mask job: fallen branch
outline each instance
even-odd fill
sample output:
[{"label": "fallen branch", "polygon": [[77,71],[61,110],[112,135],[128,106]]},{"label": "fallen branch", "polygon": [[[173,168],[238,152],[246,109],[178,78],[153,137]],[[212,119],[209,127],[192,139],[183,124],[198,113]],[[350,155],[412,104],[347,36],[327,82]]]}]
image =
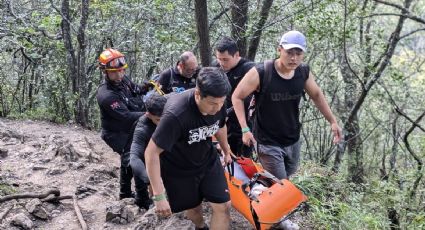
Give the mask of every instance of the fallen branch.
[{"label": "fallen branch", "polygon": [[7,208],[6,209],[6,210],[0,214],[0,224],[1,224],[3,219],[9,212],[13,207],[13,205],[11,205]]},{"label": "fallen branch", "polygon": [[86,222],[85,222],[79,207],[78,205],[77,198],[76,196],[71,197],[73,198],[74,209],[76,213],[78,219],[80,223],[81,227],[83,230],[87,230],[88,229],[87,226]]},{"label": "fallen branch", "polygon": [[73,199],[73,196],[69,195],[65,195],[67,196],[61,196],[47,197],[41,200],[43,202],[47,202],[56,203],[60,201],[60,200],[69,199]]},{"label": "fallen branch", "polygon": [[54,194],[56,196],[60,196],[60,191],[57,189],[52,189],[43,194],[28,193],[20,194],[7,195],[7,196],[0,197],[0,203],[14,199],[33,198],[37,198],[41,199],[46,197],[50,195],[50,194]]}]

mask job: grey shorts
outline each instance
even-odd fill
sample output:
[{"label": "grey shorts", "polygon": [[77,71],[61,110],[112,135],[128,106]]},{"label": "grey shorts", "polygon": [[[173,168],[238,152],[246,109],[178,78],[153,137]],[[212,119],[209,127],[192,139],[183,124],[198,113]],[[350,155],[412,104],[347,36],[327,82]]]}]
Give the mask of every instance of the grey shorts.
[{"label": "grey shorts", "polygon": [[270,145],[266,145],[258,144],[258,153],[260,162],[265,170],[269,172],[279,179],[288,179],[289,176],[296,172],[299,164],[301,144],[301,140],[299,140],[292,145],[283,148],[278,146]]}]

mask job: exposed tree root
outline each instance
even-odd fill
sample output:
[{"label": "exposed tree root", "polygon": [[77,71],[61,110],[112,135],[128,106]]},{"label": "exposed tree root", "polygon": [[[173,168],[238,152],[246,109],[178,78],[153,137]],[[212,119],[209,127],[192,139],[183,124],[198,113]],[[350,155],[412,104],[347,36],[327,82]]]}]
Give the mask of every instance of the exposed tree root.
[{"label": "exposed tree root", "polygon": [[80,223],[81,227],[83,230],[87,230],[88,228],[86,222],[85,222],[79,207],[78,205],[77,198],[76,196],[73,196],[73,199],[74,209],[76,213],[78,219]]},{"label": "exposed tree root", "polygon": [[43,194],[28,193],[20,194],[7,195],[7,196],[0,197],[0,203],[15,199],[32,198],[37,198],[41,199],[45,198],[51,194],[53,194],[57,197],[60,196],[60,191],[57,189],[52,189]]}]

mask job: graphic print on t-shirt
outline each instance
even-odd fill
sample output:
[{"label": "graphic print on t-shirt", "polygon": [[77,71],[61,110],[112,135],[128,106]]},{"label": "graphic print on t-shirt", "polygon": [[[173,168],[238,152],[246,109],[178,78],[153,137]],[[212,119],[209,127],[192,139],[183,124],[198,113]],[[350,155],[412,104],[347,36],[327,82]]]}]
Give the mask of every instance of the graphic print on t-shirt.
[{"label": "graphic print on t-shirt", "polygon": [[191,144],[195,142],[199,142],[203,140],[205,140],[209,137],[212,137],[219,129],[219,121],[216,121],[215,123],[209,126],[205,126],[190,130],[189,131],[189,139],[188,144]]}]

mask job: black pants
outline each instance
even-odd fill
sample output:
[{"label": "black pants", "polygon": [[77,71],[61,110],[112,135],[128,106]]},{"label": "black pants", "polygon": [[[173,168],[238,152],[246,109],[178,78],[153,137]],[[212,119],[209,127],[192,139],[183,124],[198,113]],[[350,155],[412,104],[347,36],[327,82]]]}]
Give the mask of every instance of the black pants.
[{"label": "black pants", "polygon": [[101,137],[113,150],[113,151],[119,153],[121,162],[120,169],[120,199],[132,197],[131,185],[131,181],[133,177],[133,174],[130,165],[130,151],[131,141],[129,141],[129,134],[122,132],[111,132],[106,130],[102,130]]}]

